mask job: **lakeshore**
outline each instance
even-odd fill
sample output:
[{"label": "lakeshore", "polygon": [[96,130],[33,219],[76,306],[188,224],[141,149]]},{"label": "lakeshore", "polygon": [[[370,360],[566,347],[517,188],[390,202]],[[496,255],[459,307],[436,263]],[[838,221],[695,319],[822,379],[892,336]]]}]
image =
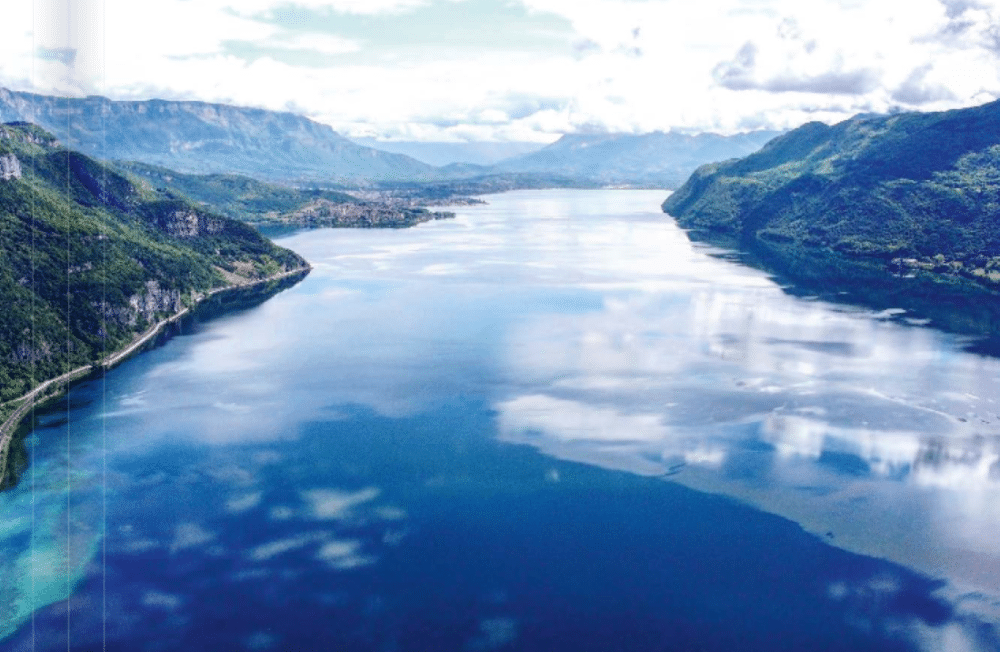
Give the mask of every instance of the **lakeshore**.
[{"label": "lakeshore", "polygon": [[418,230],[297,230],[275,240],[315,266],[306,279],[274,295],[272,289],[204,302],[164,346],[150,346],[103,376],[74,383],[56,406],[38,411],[13,451],[32,457],[17,486],[0,499],[0,649],[168,649],[537,650],[654,649],[665,641],[710,652],[744,648],[915,652],[932,649],[1000,650],[992,607],[997,598],[996,481],[989,471],[999,442],[1000,361],[968,352],[956,336],[909,323],[900,311],[873,311],[788,294],[766,274],[712,255],[657,210],[663,193],[644,191],[526,191],[499,195]]},{"label": "lakeshore", "polygon": [[169,325],[178,321],[190,314],[207,300],[224,293],[237,292],[302,275],[304,277],[312,269],[308,265],[260,279],[248,280],[230,276],[230,285],[213,289],[195,298],[192,306],[187,306],[157,322],[124,347],[113,352],[94,364],[84,365],[56,377],[45,380],[20,397],[7,402],[18,406],[0,426],[0,492],[10,488],[17,482],[10,475],[16,475],[10,467],[10,457],[16,434],[23,420],[32,409],[59,396],[73,382],[110,369],[122,362],[146,345]]}]

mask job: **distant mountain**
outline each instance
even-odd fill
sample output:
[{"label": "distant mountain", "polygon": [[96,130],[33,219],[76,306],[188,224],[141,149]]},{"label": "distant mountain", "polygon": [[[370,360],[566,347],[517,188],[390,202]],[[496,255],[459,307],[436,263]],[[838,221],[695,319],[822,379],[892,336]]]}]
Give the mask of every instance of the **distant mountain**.
[{"label": "distant mountain", "polygon": [[193,173],[235,172],[273,181],[313,180],[341,180],[353,182],[375,180],[416,179],[433,175],[434,167],[406,156],[363,147],[339,135],[331,128],[295,114],[201,102],[159,100],[137,101],[113,101],[103,97],[61,98],[0,89],[0,122],[24,120],[35,123],[50,131],[67,146],[92,156],[107,159],[133,160]]},{"label": "distant mountain", "polygon": [[639,135],[625,134],[606,134],[602,135],[568,134],[537,152],[506,160],[492,166],[491,173],[529,173],[555,175],[581,180],[600,185],[640,185],[673,188],[681,184],[697,167],[706,163],[734,158],[754,152],[780,132],[758,131],[730,136],[708,133],[691,136],[675,133],[657,132]]},{"label": "distant mountain", "polygon": [[[531,143],[432,143],[363,141],[379,148],[366,147],[341,136],[330,127],[292,113],[201,102],[164,100],[116,101],[101,97],[63,98],[0,89],[0,121],[30,121],[50,131],[68,147],[97,158],[145,163],[191,174],[240,174],[271,182],[353,186],[403,182],[438,182],[479,177],[529,180],[568,179],[571,185],[634,185],[675,188],[700,164],[741,156],[756,150],[776,132],[756,132],[727,136],[704,134],[693,136],[671,133],[591,135],[568,135],[543,148]],[[425,163],[400,151],[427,159]]]},{"label": "distant mountain", "polygon": [[369,138],[354,138],[354,142],[364,146],[388,152],[403,154],[433,166],[447,166],[451,164],[469,164],[481,166],[488,166],[508,158],[525,155],[545,147],[544,143],[522,142],[428,142],[406,141],[386,141]]},{"label": "distant mountain", "polygon": [[859,116],[833,126],[812,122],[771,141],[762,150],[743,159],[703,166],[662,205],[695,238],[737,246],[783,274],[829,285],[857,286],[861,280],[893,290],[921,281],[930,281],[947,295],[947,286],[973,286],[994,294],[1000,287],[1000,105],[999,101],[977,107],[936,113],[906,113],[887,116]]},{"label": "distant mountain", "polygon": [[93,361],[126,344],[158,320],[195,303],[215,289],[240,285],[308,267],[301,257],[266,240],[250,226],[206,210],[178,197],[166,196],[138,185],[112,168],[78,152],[61,147],[53,136],[33,124],[19,123],[0,126],[0,306],[0,403],[18,397],[37,383]]},{"label": "distant mountain", "polygon": [[419,207],[402,206],[386,201],[366,201],[339,191],[315,188],[305,189],[264,182],[242,175],[220,173],[204,175],[182,173],[156,166],[134,162],[116,162],[115,166],[133,176],[143,185],[168,197],[186,197],[214,211],[231,218],[258,225],[290,224],[307,226],[350,227],[404,227],[438,218],[453,217],[451,213],[431,212]]}]

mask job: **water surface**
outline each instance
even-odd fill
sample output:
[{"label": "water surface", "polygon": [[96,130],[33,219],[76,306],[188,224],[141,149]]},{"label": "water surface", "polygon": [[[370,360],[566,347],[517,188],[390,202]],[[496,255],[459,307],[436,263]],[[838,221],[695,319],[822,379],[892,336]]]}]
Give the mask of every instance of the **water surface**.
[{"label": "water surface", "polygon": [[403,230],[328,229],[298,232],[279,239],[316,266],[301,284],[252,309],[191,325],[188,332],[71,392],[65,405],[44,417],[30,440],[33,465],[18,488],[0,499],[0,649],[236,650],[240,649],[449,650],[879,650],[996,649],[1000,604],[1000,448],[998,442],[999,362],[966,351],[968,342],[915,323],[900,311],[875,312],[786,295],[771,279],[691,242],[658,208],[665,194],[657,191],[524,191],[489,197],[490,205],[457,208],[458,218]]}]

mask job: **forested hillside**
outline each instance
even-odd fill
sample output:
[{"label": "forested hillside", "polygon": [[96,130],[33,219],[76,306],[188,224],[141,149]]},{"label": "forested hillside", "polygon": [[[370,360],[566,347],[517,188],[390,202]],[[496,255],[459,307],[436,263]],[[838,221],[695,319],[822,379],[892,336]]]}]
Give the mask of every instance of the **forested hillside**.
[{"label": "forested hillside", "polygon": [[301,257],[266,240],[250,226],[198,207],[180,196],[168,196],[139,186],[109,166],[61,146],[50,133],[27,123],[0,125],[0,327],[0,402],[18,397],[37,382],[90,362],[124,345],[158,319],[174,313],[217,288],[240,284],[308,266]]},{"label": "forested hillside", "polygon": [[973,282],[993,291],[1000,280],[1000,101],[977,107],[936,113],[909,113],[886,116],[860,116],[833,126],[809,123],[770,142],[761,151],[739,160],[702,166],[662,206],[697,238],[736,244],[746,250],[763,255],[787,272],[806,276],[819,261],[857,263],[903,276],[915,276],[946,283]]}]

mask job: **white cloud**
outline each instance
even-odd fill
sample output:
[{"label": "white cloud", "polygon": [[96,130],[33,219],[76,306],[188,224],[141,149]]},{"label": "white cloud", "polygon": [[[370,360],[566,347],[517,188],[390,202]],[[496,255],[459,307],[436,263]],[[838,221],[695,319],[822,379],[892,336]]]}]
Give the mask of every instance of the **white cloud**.
[{"label": "white cloud", "polygon": [[268,13],[279,7],[288,6],[333,12],[335,13],[368,15],[405,13],[414,9],[428,5],[433,0],[271,0],[211,0],[212,4],[247,15],[258,13]]},{"label": "white cloud", "polygon": [[276,45],[290,49],[306,50],[327,55],[343,54],[357,51],[362,47],[357,41],[327,34],[299,34],[276,42]]},{"label": "white cloud", "polygon": [[[26,89],[33,74],[39,90],[103,91],[117,98],[171,97],[223,101],[281,110],[293,105],[344,133],[422,140],[551,140],[553,134],[588,129],[635,132],[669,129],[732,131],[758,127],[791,127],[813,119],[835,121],[861,111],[885,111],[895,108],[943,109],[980,103],[1000,96],[1000,8],[996,2],[961,3],[948,0],[913,0],[902,12],[893,0],[794,2],[790,0],[729,0],[723,3],[604,0],[520,0],[542,32],[553,15],[568,22],[573,32],[562,50],[554,46],[542,52],[523,47],[512,37],[509,45],[480,50],[449,45],[449,25],[443,23],[433,48],[424,42],[378,42],[380,26],[408,21],[426,6],[457,0],[205,0],[151,0],[141,3],[107,0],[105,37],[100,55],[86,56],[87,44],[57,32],[47,35],[43,46],[78,48],[76,66],[31,56],[31,14],[16,2],[0,30],[0,83]],[[277,22],[278,9],[291,7],[323,14],[366,14],[374,21],[371,34],[338,34],[317,23],[290,30]],[[330,60],[298,65],[285,61],[282,50],[326,55]],[[237,57],[233,43],[251,44],[257,54]],[[502,23],[490,26],[498,33],[522,33]],[[515,108],[509,97],[525,99]]]},{"label": "white cloud", "polygon": [[32,8],[30,3],[16,2],[4,7],[4,20],[0,22],[0,80],[8,84],[24,86],[30,83],[32,72]]}]

